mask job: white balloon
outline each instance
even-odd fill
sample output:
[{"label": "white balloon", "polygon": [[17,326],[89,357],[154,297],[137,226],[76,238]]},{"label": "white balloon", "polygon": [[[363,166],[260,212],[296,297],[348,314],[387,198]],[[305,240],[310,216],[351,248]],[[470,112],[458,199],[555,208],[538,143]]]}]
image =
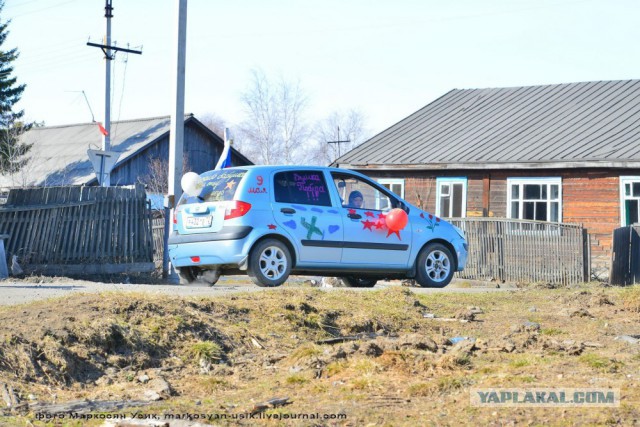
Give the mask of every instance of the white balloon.
[{"label": "white balloon", "polygon": [[200,192],[203,187],[203,182],[201,177],[197,173],[193,172],[186,172],[181,179],[181,187],[185,193],[191,196],[197,196]]}]

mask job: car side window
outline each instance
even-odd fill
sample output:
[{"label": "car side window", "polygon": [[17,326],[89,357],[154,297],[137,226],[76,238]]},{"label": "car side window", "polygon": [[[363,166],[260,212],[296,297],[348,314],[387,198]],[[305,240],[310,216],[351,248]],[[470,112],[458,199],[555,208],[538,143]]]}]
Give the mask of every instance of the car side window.
[{"label": "car side window", "polygon": [[331,206],[331,201],[325,178],[321,171],[289,171],[276,173],[274,176],[274,191],[275,201],[280,203],[305,204],[323,206]]},{"label": "car side window", "polygon": [[356,209],[377,210],[382,211],[392,208],[393,201],[384,193],[367,182],[350,175],[337,173],[333,173],[332,176],[341,200],[342,206],[346,208]]}]

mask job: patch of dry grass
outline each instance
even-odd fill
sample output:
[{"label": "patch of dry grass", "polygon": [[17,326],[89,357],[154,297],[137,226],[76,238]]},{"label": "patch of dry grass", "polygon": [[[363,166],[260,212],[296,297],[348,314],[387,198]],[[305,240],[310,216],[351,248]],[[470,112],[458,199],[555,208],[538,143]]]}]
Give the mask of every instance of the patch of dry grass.
[{"label": "patch of dry grass", "polygon": [[[237,413],[249,411],[256,404],[275,397],[291,397],[293,404],[269,410],[281,414],[302,412],[347,413],[350,425],[422,426],[434,420],[462,424],[490,424],[496,422],[493,409],[469,407],[469,387],[621,387],[625,404],[619,408],[565,411],[559,421],[558,411],[521,408],[500,411],[500,422],[515,424],[598,425],[614,420],[623,426],[640,417],[639,347],[614,340],[615,336],[640,330],[639,312],[637,287],[624,290],[587,285],[572,289],[526,289],[495,293],[439,293],[415,295],[410,289],[397,286],[371,292],[335,290],[328,292],[312,288],[283,288],[275,291],[206,298],[177,298],[109,294],[76,296],[60,301],[0,308],[0,380],[11,385],[22,395],[34,394],[46,402],[55,393],[58,401],[82,398],[137,399],[146,387],[137,379],[143,372],[152,378],[163,376],[176,392],[169,400],[148,406],[144,412]],[[441,321],[423,317],[426,312],[441,318],[450,317],[473,306],[482,310],[474,322]],[[454,337],[469,337],[478,339],[473,347],[457,354],[448,339]],[[417,342],[429,337],[438,347],[430,350]],[[323,340],[338,336],[349,337],[344,342],[321,344]],[[534,320],[541,328],[527,330],[523,324]],[[31,415],[24,413],[19,422],[26,424]],[[571,316],[580,309],[590,316]],[[109,385],[94,382],[109,377]]]},{"label": "patch of dry grass", "polygon": [[201,341],[193,343],[189,346],[188,353],[195,361],[209,363],[215,363],[221,359],[222,351],[221,347],[217,343],[209,341]]},{"label": "patch of dry grass", "polygon": [[627,310],[636,313],[640,313],[640,285],[635,285],[624,289],[620,295],[622,302],[623,307]]}]

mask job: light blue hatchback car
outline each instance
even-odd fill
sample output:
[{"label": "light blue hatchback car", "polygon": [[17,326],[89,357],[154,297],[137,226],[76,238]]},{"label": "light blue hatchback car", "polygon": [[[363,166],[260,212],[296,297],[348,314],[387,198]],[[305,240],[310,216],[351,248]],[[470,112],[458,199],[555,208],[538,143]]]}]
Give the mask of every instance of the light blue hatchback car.
[{"label": "light blue hatchback car", "polygon": [[463,271],[467,258],[467,243],[462,230],[410,204],[371,179],[359,173],[342,169],[306,166],[244,166],[206,172],[199,176],[192,173],[187,183],[183,180],[184,193],[174,211],[172,232],[169,238],[169,255],[183,285],[197,281],[212,285],[224,274],[246,274],[259,286],[279,286],[292,274],[338,276],[349,287],[373,287],[379,279],[413,278],[423,287],[443,287],[449,284],[455,271]]}]

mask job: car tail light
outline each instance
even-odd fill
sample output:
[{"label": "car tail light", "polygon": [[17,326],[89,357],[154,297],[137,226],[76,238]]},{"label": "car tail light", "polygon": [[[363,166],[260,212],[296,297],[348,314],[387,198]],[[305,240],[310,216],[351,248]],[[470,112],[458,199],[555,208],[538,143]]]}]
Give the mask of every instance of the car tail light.
[{"label": "car tail light", "polygon": [[195,263],[199,263],[200,261],[200,256],[192,256],[191,259],[192,262]]},{"label": "car tail light", "polygon": [[173,224],[177,224],[177,209],[174,209],[173,214],[173,219],[172,217]]},{"label": "car tail light", "polygon": [[226,220],[240,217],[246,214],[251,208],[251,204],[241,201],[231,201],[227,206],[225,212],[224,220]]}]

